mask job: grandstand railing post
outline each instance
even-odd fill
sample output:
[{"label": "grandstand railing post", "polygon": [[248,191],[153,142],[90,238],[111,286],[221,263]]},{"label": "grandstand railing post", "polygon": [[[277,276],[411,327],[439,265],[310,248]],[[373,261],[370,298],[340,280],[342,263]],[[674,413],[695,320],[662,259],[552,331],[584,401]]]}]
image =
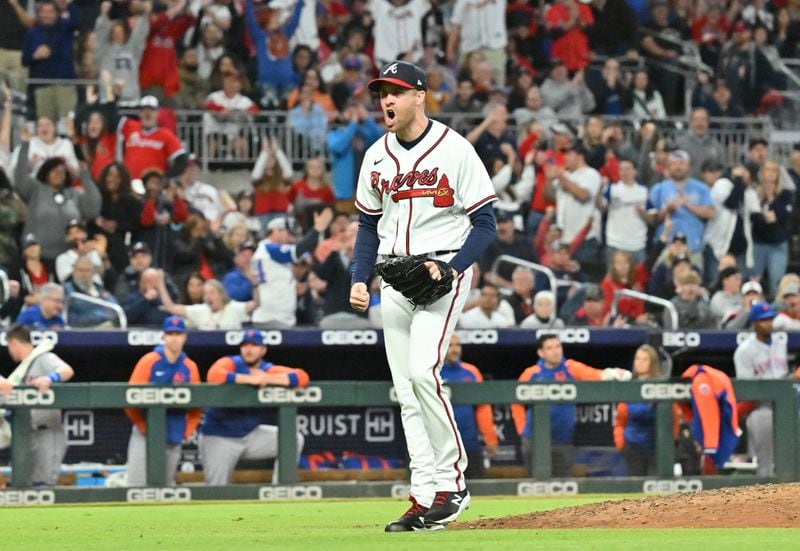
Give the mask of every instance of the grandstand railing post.
[{"label": "grandstand railing post", "polygon": [[298,481],[297,466],[297,408],[292,406],[283,406],[278,409],[278,459],[276,467],[278,471],[278,482],[281,484],[292,483]]},{"label": "grandstand railing post", "polygon": [[167,480],[166,465],[166,408],[162,407],[150,407],[146,412],[147,423],[146,446],[146,460],[147,486],[164,486]]},{"label": "grandstand railing post", "polygon": [[18,488],[26,487],[31,485],[32,464],[32,450],[31,446],[32,434],[31,409],[26,407],[18,407],[13,410],[12,425],[12,445],[11,454],[12,476],[12,483],[13,487]]},{"label": "grandstand railing post", "polygon": [[551,427],[550,404],[543,402],[536,402],[531,404],[532,414],[531,455],[531,468],[533,477],[539,479],[544,479],[552,477],[552,452]]},{"label": "grandstand railing post", "polygon": [[798,425],[797,396],[793,385],[785,385],[775,391],[773,406],[773,424],[775,475],[780,482],[786,482],[794,480],[797,474],[796,458]]},{"label": "grandstand railing post", "polygon": [[669,478],[674,476],[674,464],[675,460],[674,447],[673,420],[673,404],[668,401],[660,401],[655,404],[656,410],[656,475],[660,478]]}]

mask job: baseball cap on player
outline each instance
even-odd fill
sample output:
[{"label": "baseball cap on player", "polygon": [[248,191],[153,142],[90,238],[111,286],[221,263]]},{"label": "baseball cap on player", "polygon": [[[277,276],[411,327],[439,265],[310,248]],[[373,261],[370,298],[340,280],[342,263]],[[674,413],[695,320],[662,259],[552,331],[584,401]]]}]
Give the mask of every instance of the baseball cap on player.
[{"label": "baseball cap on player", "polygon": [[242,337],[241,344],[247,344],[245,343],[255,344],[260,346],[264,346],[264,340],[261,331],[252,329],[248,329],[243,333]]},{"label": "baseball cap on player", "polygon": [[163,321],[162,330],[166,333],[186,333],[187,329],[184,320],[179,316],[170,316]]},{"label": "baseball cap on player", "polygon": [[380,91],[380,87],[382,83],[394,84],[405,88],[426,91],[428,87],[426,75],[424,71],[415,65],[401,61],[395,61],[385,65],[381,69],[379,77],[370,81],[368,85],[369,90],[376,92]]},{"label": "baseball cap on player", "polygon": [[748,318],[750,322],[767,320],[775,318],[777,314],[772,308],[768,302],[764,301],[760,301],[754,303],[751,307]]}]

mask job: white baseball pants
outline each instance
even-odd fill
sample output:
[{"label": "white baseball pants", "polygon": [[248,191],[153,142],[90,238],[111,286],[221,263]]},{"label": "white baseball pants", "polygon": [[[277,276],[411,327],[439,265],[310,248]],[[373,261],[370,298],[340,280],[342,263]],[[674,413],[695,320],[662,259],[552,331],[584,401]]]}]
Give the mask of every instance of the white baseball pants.
[{"label": "white baseball pants", "polygon": [[439,373],[454,329],[468,296],[472,272],[471,267],[457,278],[450,293],[429,306],[414,308],[404,296],[384,283],[382,290],[381,301],[385,346],[394,386],[401,409],[401,416],[410,459],[411,481],[410,493],[422,506],[431,507],[436,491],[462,491],[465,487],[464,472],[467,466],[467,457],[455,420],[449,397],[444,393]]},{"label": "white baseball pants", "polygon": [[[140,433],[138,429],[134,426],[132,430],[128,448],[127,465],[128,486],[132,487],[147,486],[146,465],[146,436]],[[166,471],[164,484],[167,486],[175,486],[175,476],[181,455],[181,444],[171,445],[167,444],[166,449]]]}]

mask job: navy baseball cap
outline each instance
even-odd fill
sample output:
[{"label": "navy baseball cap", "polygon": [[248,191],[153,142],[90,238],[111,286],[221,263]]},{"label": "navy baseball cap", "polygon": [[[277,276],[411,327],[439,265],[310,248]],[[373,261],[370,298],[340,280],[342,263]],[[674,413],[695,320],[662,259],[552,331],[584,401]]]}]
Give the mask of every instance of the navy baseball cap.
[{"label": "navy baseball cap", "polygon": [[382,83],[394,84],[405,88],[426,91],[428,87],[426,75],[422,69],[413,64],[401,61],[395,61],[385,65],[381,69],[379,77],[370,81],[368,85],[369,90],[375,92],[379,92]]},{"label": "navy baseball cap", "polygon": [[164,320],[162,330],[167,333],[186,333],[187,329],[184,320],[179,316],[170,316]]},{"label": "navy baseball cap", "polygon": [[260,330],[249,329],[243,332],[241,344],[247,344],[245,343],[255,344],[260,346],[264,346],[264,341],[262,333]]},{"label": "navy baseball cap", "polygon": [[760,301],[753,304],[751,307],[748,318],[750,322],[766,320],[775,318],[777,314],[776,313],[768,302],[764,301]]}]

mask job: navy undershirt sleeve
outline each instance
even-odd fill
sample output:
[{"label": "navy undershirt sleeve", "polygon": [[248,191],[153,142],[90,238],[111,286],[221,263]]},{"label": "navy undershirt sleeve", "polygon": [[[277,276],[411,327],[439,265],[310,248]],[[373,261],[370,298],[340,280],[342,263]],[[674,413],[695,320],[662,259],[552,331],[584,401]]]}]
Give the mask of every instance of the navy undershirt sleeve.
[{"label": "navy undershirt sleeve", "polygon": [[449,263],[459,274],[463,272],[479,259],[488,246],[493,243],[496,237],[496,224],[492,204],[487,204],[470,214],[470,219],[472,224],[472,228],[466,240],[461,249]]},{"label": "navy undershirt sleeve", "polygon": [[377,227],[381,215],[369,215],[361,212],[359,219],[359,225],[354,250],[354,259],[351,269],[351,283],[353,284],[361,282],[366,284],[370,277],[376,260],[379,242]]}]

